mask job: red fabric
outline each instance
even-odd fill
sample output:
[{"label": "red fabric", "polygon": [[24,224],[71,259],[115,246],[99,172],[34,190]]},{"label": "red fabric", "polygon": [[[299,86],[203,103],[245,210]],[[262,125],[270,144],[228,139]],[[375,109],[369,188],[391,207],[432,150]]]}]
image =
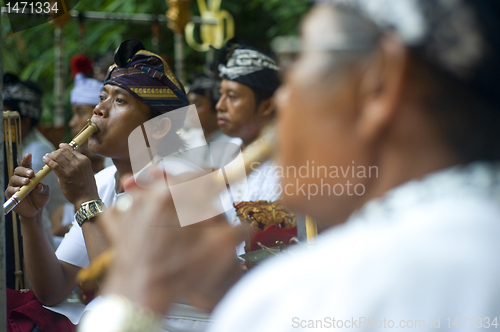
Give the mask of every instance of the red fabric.
[{"label": "red fabric", "polygon": [[75,332],[76,326],[71,323],[69,319],[62,315],[56,313],[44,308],[40,302],[36,298],[32,290],[24,293],[10,289],[7,289],[7,315],[8,321],[7,332],[32,332],[37,325],[43,332]]},{"label": "red fabric", "polygon": [[297,236],[297,226],[289,229],[281,228],[280,225],[274,224],[266,226],[263,231],[252,231],[251,236],[250,247],[250,251],[262,249],[262,247],[257,244],[259,242],[263,245],[267,247],[275,247],[277,241],[282,241],[286,246],[290,245],[290,239]]},{"label": "red fabric", "polygon": [[73,79],[79,72],[83,73],[86,77],[90,77],[92,75],[93,71],[93,62],[87,55],[83,54],[75,54],[70,60],[70,66]]}]

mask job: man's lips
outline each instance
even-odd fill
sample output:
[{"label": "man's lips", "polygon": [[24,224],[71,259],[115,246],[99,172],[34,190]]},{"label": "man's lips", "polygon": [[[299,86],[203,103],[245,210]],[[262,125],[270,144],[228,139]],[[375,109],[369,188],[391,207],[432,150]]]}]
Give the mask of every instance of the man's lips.
[{"label": "man's lips", "polygon": [[222,118],[217,118],[217,122],[218,126],[221,126],[228,123],[230,122],[226,119]]},{"label": "man's lips", "polygon": [[101,125],[98,121],[92,120],[90,121],[96,125],[98,129],[93,135],[96,135],[101,133]]}]

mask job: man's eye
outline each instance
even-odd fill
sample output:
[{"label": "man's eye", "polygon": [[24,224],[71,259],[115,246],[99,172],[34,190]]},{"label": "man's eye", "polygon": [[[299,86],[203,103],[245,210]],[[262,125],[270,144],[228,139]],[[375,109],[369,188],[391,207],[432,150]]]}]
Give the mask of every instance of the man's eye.
[{"label": "man's eye", "polygon": [[119,98],[117,98],[116,101],[118,103],[123,103],[123,99]]},{"label": "man's eye", "polygon": [[101,95],[100,94],[100,98],[99,96],[101,102],[105,100],[105,96]]}]

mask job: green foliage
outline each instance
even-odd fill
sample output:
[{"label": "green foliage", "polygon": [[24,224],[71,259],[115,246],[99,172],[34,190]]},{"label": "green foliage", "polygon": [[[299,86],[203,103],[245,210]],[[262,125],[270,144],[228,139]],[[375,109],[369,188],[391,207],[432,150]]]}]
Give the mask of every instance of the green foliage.
[{"label": "green foliage", "polygon": [[298,33],[298,28],[300,20],[304,13],[306,13],[310,7],[310,1],[300,0],[253,0],[249,3],[251,7],[262,10],[270,15],[274,23],[266,33],[266,37],[269,38]]},{"label": "green foliage", "polygon": [[[42,123],[52,123],[54,68],[55,55],[54,48],[54,25],[48,23],[16,33],[11,32],[8,20],[4,15],[1,28],[2,37],[3,71],[17,73],[23,79],[30,79],[38,83],[44,90],[44,112],[42,116]],[[222,0],[222,8],[226,9],[235,17],[236,35],[269,52],[269,42],[274,36],[295,34],[301,17],[308,9],[308,0]],[[85,21],[84,44],[80,43],[82,39],[78,21],[73,19],[63,28],[65,77],[65,107],[68,120],[70,115],[69,96],[72,86],[72,79],[69,71],[69,61],[72,56],[83,51],[91,57],[113,50],[125,39],[136,38],[142,40],[147,49],[151,49],[151,25],[109,21]],[[82,12],[91,11],[122,13],[134,13],[165,14],[168,8],[165,0],[146,1],[130,0],[106,0],[100,1],[80,0],[74,9]],[[174,63],[173,34],[164,24],[160,24],[159,53],[166,55],[172,65]],[[205,60],[205,54],[198,53],[185,46],[186,72],[201,71]],[[192,0],[192,15],[199,15],[196,0]]]}]

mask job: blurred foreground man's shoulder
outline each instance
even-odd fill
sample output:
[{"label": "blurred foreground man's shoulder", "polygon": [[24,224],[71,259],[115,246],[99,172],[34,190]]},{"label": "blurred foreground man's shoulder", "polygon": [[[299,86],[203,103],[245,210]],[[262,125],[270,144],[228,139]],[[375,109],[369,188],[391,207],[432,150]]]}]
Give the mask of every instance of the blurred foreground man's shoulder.
[{"label": "blurred foreground man's shoulder", "polygon": [[492,322],[496,315],[496,299],[500,293],[500,287],[495,287],[495,282],[500,276],[500,266],[496,265],[500,251],[500,232],[498,199],[500,195],[500,186],[495,183],[500,175],[500,167],[479,163],[463,168],[452,168],[432,174],[419,181],[409,182],[387,193],[384,197],[370,202],[343,225],[338,226],[320,236],[314,246],[291,251],[288,255],[271,260],[259,269],[248,274],[226,297],[215,310],[213,331],[293,331],[300,327],[326,327],[357,324],[360,329],[372,330],[377,321],[393,321],[396,326],[408,320],[413,322],[421,321],[422,327],[431,328],[431,324],[440,318],[442,326],[448,325],[447,318],[468,317],[489,317]]}]

